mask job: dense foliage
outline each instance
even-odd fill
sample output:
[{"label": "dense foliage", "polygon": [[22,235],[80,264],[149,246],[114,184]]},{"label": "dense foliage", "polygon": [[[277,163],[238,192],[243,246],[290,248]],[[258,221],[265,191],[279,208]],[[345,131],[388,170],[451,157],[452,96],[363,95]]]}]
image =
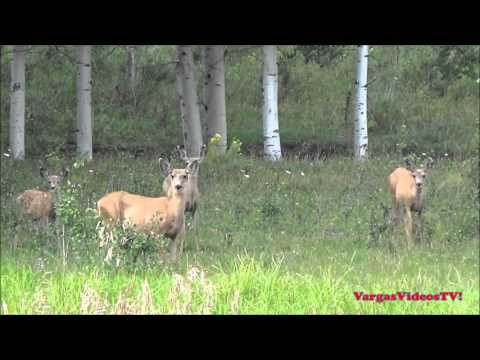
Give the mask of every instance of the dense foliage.
[{"label": "dense foliage", "polygon": [[[446,46],[372,46],[370,51],[369,74],[369,122],[371,154],[400,151],[405,153],[432,151],[439,154],[447,153],[461,157],[476,155],[478,148],[479,102],[479,46],[450,45]],[[137,77],[134,100],[126,81],[126,51],[121,46],[95,46],[93,56],[94,143],[97,151],[110,147],[129,148],[144,147],[153,151],[162,151],[182,142],[180,117],[175,97],[174,46],[139,46],[136,51]],[[356,46],[319,45],[315,46],[284,46],[279,48],[279,112],[281,139],[284,145],[305,142],[325,145],[336,144],[339,148],[351,151],[353,98]],[[72,149],[75,140],[73,128],[76,114],[75,85],[76,66],[73,46],[32,46],[27,56],[27,106],[26,143],[28,156],[45,154],[57,149]],[[251,47],[227,47],[226,62],[227,117],[230,142],[235,136],[245,145],[262,143],[261,48]],[[1,109],[2,151],[8,148],[8,118],[11,50],[4,47],[1,62]],[[201,92],[202,70],[200,62],[200,47],[195,47],[199,87]]]}]

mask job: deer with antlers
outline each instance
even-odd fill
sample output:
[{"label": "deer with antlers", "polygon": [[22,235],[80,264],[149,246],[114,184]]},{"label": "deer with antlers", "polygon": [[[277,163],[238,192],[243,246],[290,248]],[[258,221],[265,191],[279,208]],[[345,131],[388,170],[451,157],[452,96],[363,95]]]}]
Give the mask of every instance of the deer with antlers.
[{"label": "deer with antlers", "polygon": [[162,171],[170,180],[170,186],[167,196],[157,197],[147,197],[122,191],[109,193],[100,199],[97,204],[97,208],[100,215],[107,223],[112,224],[122,223],[126,222],[133,225],[139,230],[147,234],[164,235],[172,240],[170,248],[171,255],[174,260],[178,260],[183,250],[183,240],[185,236],[185,209],[187,193],[186,192],[189,180],[192,176],[196,176],[199,164],[199,160],[194,160],[187,165],[184,169],[173,169],[167,160],[160,158],[159,160]]},{"label": "deer with antlers", "polygon": [[[198,206],[200,197],[200,193],[198,187],[198,172],[188,178],[185,190],[185,212],[191,213],[192,219],[192,227],[194,230],[195,235],[194,237],[197,250],[198,252],[200,249],[198,234]],[[185,149],[181,149],[177,144],[174,154],[186,164],[186,167],[193,162],[198,162],[199,165],[204,160],[207,148],[206,144],[202,146],[200,157],[188,157]],[[164,193],[168,195],[171,190],[172,192],[172,185],[171,178],[164,172],[165,178],[162,185]]]},{"label": "deer with antlers", "polygon": [[434,161],[430,158],[424,161],[422,168],[416,168],[407,158],[406,163],[406,167],[400,167],[393,171],[389,176],[389,186],[393,204],[394,222],[397,225],[399,221],[400,212],[403,207],[404,213],[404,223],[408,246],[412,246],[412,233],[413,229],[412,216],[412,211],[418,214],[420,225],[420,237],[423,242],[423,222],[422,215],[425,203],[425,182],[427,175],[427,170],[431,169]]}]

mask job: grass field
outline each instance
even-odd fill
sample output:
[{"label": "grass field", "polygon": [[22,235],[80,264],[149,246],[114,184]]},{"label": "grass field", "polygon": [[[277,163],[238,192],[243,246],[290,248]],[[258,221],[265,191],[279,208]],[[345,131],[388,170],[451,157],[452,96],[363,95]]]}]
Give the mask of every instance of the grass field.
[{"label": "grass field", "polygon": [[[200,211],[200,235],[202,250],[198,253],[188,232],[186,249],[179,265],[170,264],[165,253],[167,242],[158,242],[134,263],[126,261],[118,267],[104,263],[105,249],[99,248],[95,217],[88,211],[105,192],[120,189],[152,196],[160,194],[162,180],[157,159],[135,159],[126,155],[114,155],[72,168],[70,183],[63,188],[67,204],[58,224],[43,232],[30,223],[15,227],[14,195],[19,191],[41,185],[37,162],[28,161],[23,164],[2,160],[1,197],[2,214],[1,251],[1,295],[2,313],[15,314],[143,313],[270,314],[479,314],[479,253],[478,158],[461,161],[438,159],[428,178],[425,237],[432,243],[431,248],[421,243],[409,251],[402,245],[403,233],[392,231],[388,213],[390,206],[386,177],[401,162],[399,158],[382,157],[359,165],[348,158],[336,157],[324,161],[288,160],[277,163],[269,163],[253,158],[230,157],[225,160],[212,158],[201,165],[200,186],[203,196]],[[355,291],[367,294],[390,294],[404,291],[423,294],[457,292],[455,300],[426,301],[388,300],[356,300]],[[51,158],[51,167],[58,167],[61,161]]]}]

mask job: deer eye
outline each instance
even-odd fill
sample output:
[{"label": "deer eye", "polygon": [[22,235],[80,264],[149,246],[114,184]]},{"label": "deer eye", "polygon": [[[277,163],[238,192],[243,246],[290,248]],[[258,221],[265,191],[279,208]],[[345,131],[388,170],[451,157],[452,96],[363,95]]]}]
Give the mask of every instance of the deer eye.
[{"label": "deer eye", "polygon": [[171,176],[172,180],[174,177],[173,173]]},{"label": "deer eye", "polygon": [[185,175],[184,174],[183,179],[186,179],[188,177]]}]

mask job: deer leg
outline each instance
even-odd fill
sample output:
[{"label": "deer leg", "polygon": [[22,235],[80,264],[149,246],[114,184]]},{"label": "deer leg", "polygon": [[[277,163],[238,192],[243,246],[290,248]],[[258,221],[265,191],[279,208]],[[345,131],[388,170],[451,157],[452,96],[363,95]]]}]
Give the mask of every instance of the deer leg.
[{"label": "deer leg", "polygon": [[179,239],[178,248],[178,258],[180,258],[181,257],[183,253],[183,249],[185,241],[185,232],[186,234],[185,228],[185,224],[182,228],[182,229],[177,236],[177,239]]},{"label": "deer leg", "polygon": [[392,215],[392,220],[391,224],[393,228],[393,238],[395,242],[398,242],[399,238],[399,231],[398,227],[400,222],[400,204],[398,204],[394,196],[392,200],[392,204],[393,202],[391,217]]},{"label": "deer leg", "polygon": [[[420,239],[421,243],[423,243],[425,242],[424,229],[424,221],[423,217],[422,212],[419,212],[419,227]],[[429,246],[431,246],[431,244],[429,241]]]},{"label": "deer leg", "polygon": [[133,262],[135,264],[139,255],[141,254],[139,253],[143,250],[140,248],[139,248],[134,257]]},{"label": "deer leg", "polygon": [[172,240],[171,238],[170,250],[170,254],[173,261],[175,261],[177,257],[177,238],[173,238]]},{"label": "deer leg", "polygon": [[178,262],[182,254],[183,246],[185,235],[185,224],[175,238],[172,239],[172,242],[170,246],[171,257],[174,262]]},{"label": "deer leg", "polygon": [[193,207],[192,214],[192,224],[194,236],[194,239],[196,247],[197,252],[201,251],[200,250],[199,236],[198,225],[198,217],[199,215],[197,210],[197,206],[196,205]]},{"label": "deer leg", "polygon": [[49,218],[47,216],[43,216],[43,218],[42,216],[39,222],[40,224],[43,228],[47,228],[49,223]]},{"label": "deer leg", "polygon": [[392,200],[393,205],[392,210],[393,223],[395,227],[398,226],[400,218],[400,205],[396,200],[394,196]]},{"label": "deer leg", "polygon": [[405,230],[407,238],[407,247],[411,247],[413,245],[412,240],[412,216],[410,208],[407,204],[405,207]]}]

